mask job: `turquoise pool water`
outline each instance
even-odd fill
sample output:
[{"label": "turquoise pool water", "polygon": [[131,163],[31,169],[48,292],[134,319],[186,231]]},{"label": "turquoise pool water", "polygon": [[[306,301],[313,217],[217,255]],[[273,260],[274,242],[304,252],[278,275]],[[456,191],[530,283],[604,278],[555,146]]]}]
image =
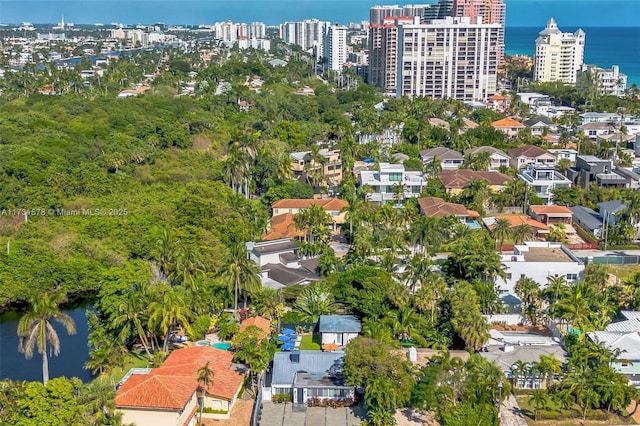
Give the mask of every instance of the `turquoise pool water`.
[{"label": "turquoise pool water", "polygon": [[231,348],[231,343],[219,342],[212,344],[205,340],[201,340],[197,342],[196,341],[196,346],[209,346],[209,345],[215,348],[223,350],[230,350]]}]

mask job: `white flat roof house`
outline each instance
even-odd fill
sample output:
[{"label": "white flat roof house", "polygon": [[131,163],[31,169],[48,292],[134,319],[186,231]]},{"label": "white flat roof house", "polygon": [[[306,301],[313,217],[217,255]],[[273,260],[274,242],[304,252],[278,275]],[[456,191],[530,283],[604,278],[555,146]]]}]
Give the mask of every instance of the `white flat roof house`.
[{"label": "white flat roof house", "polygon": [[421,171],[406,171],[404,165],[400,164],[379,163],[379,170],[375,171],[364,170],[360,171],[360,184],[370,186],[372,192],[367,195],[369,201],[382,202],[391,201],[395,200],[398,186],[402,186],[401,200],[403,199],[419,197],[426,183],[426,179]]},{"label": "white flat roof house", "polygon": [[536,241],[514,246],[513,254],[500,255],[507,275],[507,280],[497,277],[496,282],[500,294],[515,294],[515,285],[520,278],[531,278],[543,288],[547,286],[549,277],[564,277],[569,284],[582,278],[585,267],[584,262],[574,255],[570,250],[560,243],[552,242]]},{"label": "white flat roof house", "polygon": [[572,181],[557,171],[556,171],[554,167],[544,166],[530,165],[526,168],[519,171],[519,178],[525,181],[529,186],[533,186],[538,197],[542,199],[545,204],[550,205],[554,203],[552,198],[554,189],[560,187],[572,187]]}]

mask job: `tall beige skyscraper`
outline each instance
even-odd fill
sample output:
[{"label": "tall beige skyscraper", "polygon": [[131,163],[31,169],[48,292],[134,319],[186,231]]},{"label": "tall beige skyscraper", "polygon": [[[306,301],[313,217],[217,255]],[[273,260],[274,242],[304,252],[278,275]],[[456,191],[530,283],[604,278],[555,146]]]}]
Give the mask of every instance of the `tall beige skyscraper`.
[{"label": "tall beige skyscraper", "polygon": [[451,16],[458,17],[469,17],[473,23],[478,17],[482,17],[483,24],[500,24],[502,28],[499,34],[498,44],[499,43],[498,61],[502,63],[504,56],[504,32],[506,16],[506,6],[503,0],[454,0],[451,13]]},{"label": "tall beige skyscraper", "polygon": [[479,16],[474,22],[468,17],[449,17],[441,20],[434,20],[430,23],[399,24],[398,41],[396,96],[421,96],[435,98],[451,98],[466,101],[483,101],[496,92],[500,32],[503,27],[497,23],[484,24]]},{"label": "tall beige skyscraper", "polygon": [[577,79],[577,74],[583,65],[585,41],[586,36],[583,30],[579,29],[573,33],[564,33],[560,31],[554,19],[550,18],[544,30],[541,31],[536,41],[536,48],[534,57],[533,76],[535,81],[548,82],[561,82],[567,84],[575,84]]}]

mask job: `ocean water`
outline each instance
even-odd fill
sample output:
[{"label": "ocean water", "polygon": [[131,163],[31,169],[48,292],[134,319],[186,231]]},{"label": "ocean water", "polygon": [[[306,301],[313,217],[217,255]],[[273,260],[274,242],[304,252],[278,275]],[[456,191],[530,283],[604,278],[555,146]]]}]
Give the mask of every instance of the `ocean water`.
[{"label": "ocean water", "polygon": [[[376,5],[414,3],[432,3],[437,0],[204,0],[0,0],[0,23],[19,23],[25,21],[36,23],[57,23],[64,14],[65,21],[82,24],[103,23],[146,24],[158,22],[186,25],[210,24],[221,21],[249,22],[260,21],[270,25],[310,18],[315,18],[343,24],[368,20],[370,7]],[[587,33],[585,61],[603,67],[609,67],[613,64],[619,65],[622,72],[628,74],[630,82],[640,83],[640,0],[505,0],[507,7],[506,51],[511,54],[518,53],[532,54],[537,33],[544,27],[549,17],[554,17],[562,31],[572,31],[581,26]]]},{"label": "ocean water", "polygon": [[[618,65],[621,72],[628,76],[628,84],[635,83],[640,86],[640,27],[582,27],[586,34],[584,63],[595,64],[604,68],[609,68],[613,65]],[[541,28],[533,27],[507,27],[505,33],[505,52],[510,55],[517,54],[525,54],[533,56],[535,48],[535,41]],[[562,31],[569,32],[575,31],[577,27],[560,27]]]},{"label": "ocean water", "polygon": [[[131,24],[161,22],[172,24],[204,24],[230,19],[236,21],[260,21],[273,25],[283,22],[313,17],[339,23],[357,22],[368,19],[369,7],[380,4],[433,3],[437,0],[237,0],[0,0],[0,22],[19,23],[25,21],[36,23],[57,23],[63,13],[67,22],[82,23],[104,23],[119,22]],[[554,17],[561,28],[565,26],[637,26],[640,15],[640,0],[505,0],[507,7],[507,26],[543,26],[550,16]]]}]

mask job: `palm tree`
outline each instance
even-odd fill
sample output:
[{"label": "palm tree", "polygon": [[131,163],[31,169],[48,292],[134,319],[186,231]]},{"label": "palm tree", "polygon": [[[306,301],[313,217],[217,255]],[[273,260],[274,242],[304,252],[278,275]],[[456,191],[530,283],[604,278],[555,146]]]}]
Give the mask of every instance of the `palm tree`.
[{"label": "palm tree", "polygon": [[226,269],[223,273],[234,292],[234,310],[238,311],[238,298],[241,293],[244,298],[244,304],[246,309],[246,292],[251,293],[257,291],[261,286],[261,282],[259,278],[260,268],[250,259],[246,256],[245,247],[241,244],[237,244],[232,246]]},{"label": "palm tree", "polygon": [[20,339],[18,350],[28,359],[32,358],[36,345],[38,351],[42,356],[42,361],[43,383],[46,384],[49,379],[48,361],[47,354],[47,344],[51,344],[51,349],[54,355],[58,356],[60,352],[60,343],[58,335],[53,326],[52,321],[58,322],[66,329],[67,333],[71,335],[75,334],[76,330],[75,324],[72,318],[59,310],[59,306],[64,299],[64,295],[60,294],[50,297],[47,293],[29,299],[30,308],[21,318],[18,323],[17,332]]},{"label": "palm tree", "polygon": [[341,213],[345,213],[345,219],[349,221],[349,234],[350,242],[353,242],[353,235],[354,221],[358,220],[361,209],[364,202],[356,197],[351,197],[348,201],[348,205],[344,207],[341,211]]},{"label": "palm tree", "polygon": [[540,408],[544,408],[548,401],[547,396],[542,390],[536,390],[530,395],[529,400],[532,405],[534,409],[534,421],[537,421],[537,413]]},{"label": "palm tree", "polygon": [[207,391],[213,383],[214,372],[209,368],[209,362],[205,362],[207,363],[201,367],[197,371],[197,379],[200,386],[201,400],[199,405],[200,411],[200,419],[199,424],[202,424],[202,415]]},{"label": "palm tree", "polygon": [[513,233],[513,239],[516,244],[521,244],[525,241],[529,239],[533,234],[533,230],[531,226],[527,224],[523,224],[514,228]]},{"label": "palm tree", "polygon": [[512,231],[511,224],[507,218],[501,217],[494,222],[493,227],[491,231],[494,238],[499,244],[499,251],[502,252],[504,240],[512,236]]},{"label": "palm tree", "polygon": [[552,225],[549,233],[546,239],[547,241],[556,242],[560,242],[564,244],[568,243],[568,239],[565,232],[566,228],[564,224],[560,223],[557,223]]},{"label": "palm tree", "polygon": [[537,368],[540,373],[545,377],[547,390],[550,386],[554,376],[558,374],[562,371],[562,362],[556,358],[553,354],[548,356],[544,355],[540,355],[539,361],[537,364]]},{"label": "palm tree", "polygon": [[566,174],[569,168],[571,168],[573,164],[572,163],[569,159],[565,158],[559,160],[556,167],[559,172],[566,176]]},{"label": "palm tree", "polygon": [[477,180],[467,183],[461,194],[461,198],[470,206],[475,210],[482,213],[487,205],[491,197],[491,191],[486,180],[477,179]]},{"label": "palm tree", "polygon": [[120,341],[125,341],[134,335],[137,335],[144,348],[149,360],[151,360],[152,356],[149,350],[149,343],[147,339],[147,330],[145,330],[145,325],[148,319],[148,306],[151,301],[151,296],[146,285],[139,285],[134,287],[122,297],[118,299],[118,303],[116,306],[116,312],[117,316],[112,320],[112,325],[116,330],[120,329],[119,335]]},{"label": "palm tree", "polygon": [[527,277],[523,277],[516,282],[515,289],[516,294],[522,302],[524,316],[534,325],[536,325],[538,319],[540,304],[540,291],[538,283],[532,279]]},{"label": "palm tree", "polygon": [[168,353],[168,345],[171,338],[171,333],[175,327],[179,324],[184,328],[187,333],[191,332],[189,320],[192,315],[192,311],[187,305],[183,296],[174,288],[167,287],[162,295],[161,299],[153,302],[149,306],[150,315],[149,318],[149,326],[155,329],[159,328],[164,335],[163,352]]},{"label": "palm tree", "polygon": [[334,297],[330,292],[328,287],[322,283],[316,282],[306,287],[298,297],[296,300],[294,309],[302,315],[306,321],[316,323],[320,316],[333,313],[335,309]]}]

